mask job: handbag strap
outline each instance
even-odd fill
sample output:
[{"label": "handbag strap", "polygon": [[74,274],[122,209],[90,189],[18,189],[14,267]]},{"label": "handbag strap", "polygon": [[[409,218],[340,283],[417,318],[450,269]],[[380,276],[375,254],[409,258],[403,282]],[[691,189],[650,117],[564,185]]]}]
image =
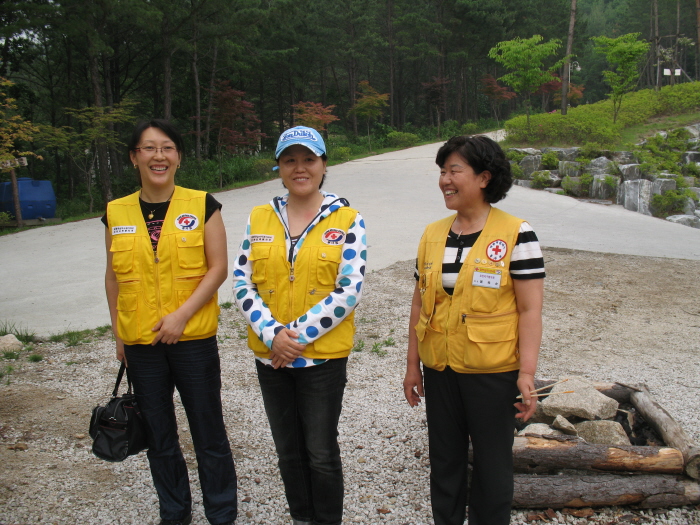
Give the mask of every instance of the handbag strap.
[{"label": "handbag strap", "polygon": [[122,361],[117,377],[114,389],[112,393],[112,397],[116,398],[118,394],[118,389],[121,383],[121,381],[126,370],[127,381],[128,385],[128,389],[127,394],[132,394],[132,382],[130,378],[128,369],[126,366],[124,361]]}]

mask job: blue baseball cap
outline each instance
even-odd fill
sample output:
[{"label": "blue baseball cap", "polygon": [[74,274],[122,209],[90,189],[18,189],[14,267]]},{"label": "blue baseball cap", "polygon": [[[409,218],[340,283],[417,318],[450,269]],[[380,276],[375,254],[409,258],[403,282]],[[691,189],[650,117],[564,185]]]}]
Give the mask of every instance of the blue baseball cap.
[{"label": "blue baseball cap", "polygon": [[278,141],[274,158],[278,159],[283,151],[290,146],[295,145],[301,145],[306,147],[319,157],[326,154],[326,147],[323,139],[319,132],[312,128],[303,126],[296,126],[283,132]]}]

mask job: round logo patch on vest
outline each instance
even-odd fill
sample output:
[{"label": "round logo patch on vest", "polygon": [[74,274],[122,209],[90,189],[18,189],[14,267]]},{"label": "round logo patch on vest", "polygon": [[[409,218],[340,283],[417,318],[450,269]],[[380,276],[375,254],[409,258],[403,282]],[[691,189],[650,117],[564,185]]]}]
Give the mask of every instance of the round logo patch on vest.
[{"label": "round logo patch on vest", "polygon": [[487,248],[487,255],[490,260],[495,262],[499,261],[504,258],[507,252],[507,244],[502,240],[497,240],[490,243]]},{"label": "round logo patch on vest", "polygon": [[179,229],[185,231],[190,231],[196,228],[199,223],[198,218],[192,214],[186,213],[178,216],[175,221],[175,226]]},{"label": "round logo patch on vest", "polygon": [[337,229],[332,228],[327,230],[323,233],[322,240],[325,243],[329,245],[339,245],[344,243],[345,237],[345,233],[343,230]]}]

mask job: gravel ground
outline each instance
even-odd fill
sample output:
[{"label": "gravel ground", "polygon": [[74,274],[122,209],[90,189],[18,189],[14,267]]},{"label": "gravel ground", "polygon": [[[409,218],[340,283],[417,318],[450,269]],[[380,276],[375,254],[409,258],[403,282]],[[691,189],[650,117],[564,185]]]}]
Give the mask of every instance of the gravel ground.
[{"label": "gravel ground", "polygon": [[[2,379],[0,411],[0,524],[157,524],[158,508],[144,453],[117,465],[100,461],[91,454],[87,428],[91,407],[107,399],[117,369],[111,337],[92,335],[76,346],[46,342],[22,353],[18,360],[0,360],[1,370],[15,369]],[[700,425],[696,414],[700,374],[700,306],[696,289],[700,262],[545,249],[547,273],[544,320],[545,328],[539,372],[540,379],[579,374],[594,380],[646,383],[659,401],[694,438],[700,442]],[[403,399],[402,387],[413,261],[405,261],[368,275],[365,296],[356,313],[358,351],[351,355],[340,437],[346,481],[345,523],[429,524],[427,437],[423,405],[412,410]],[[278,476],[272,442],[259,394],[253,359],[245,344],[245,324],[235,308],[222,310],[219,336],[222,362],[225,416],[239,477],[239,524],[289,524],[281,481]],[[557,511],[546,519],[555,524],[612,523],[700,524],[700,508],[641,510],[626,507],[599,508],[590,518],[579,518]],[[195,461],[183,412],[178,405],[181,438],[193,485],[194,525],[205,525]],[[525,524],[534,511],[513,511],[512,524]],[[35,364],[26,359],[31,352],[45,357]]]}]

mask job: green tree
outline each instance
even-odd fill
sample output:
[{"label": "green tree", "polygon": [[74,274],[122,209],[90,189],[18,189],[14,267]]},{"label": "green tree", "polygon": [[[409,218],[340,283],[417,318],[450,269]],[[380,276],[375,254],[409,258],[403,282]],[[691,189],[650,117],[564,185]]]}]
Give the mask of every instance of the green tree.
[{"label": "green tree", "polygon": [[613,103],[613,122],[615,123],[625,94],[633,90],[636,86],[640,75],[639,68],[641,60],[647,53],[651,44],[647,42],[638,40],[640,33],[630,33],[616,38],[611,38],[603,36],[591,38],[595,44],[596,51],[605,55],[608,65],[612,69],[603,71],[604,78],[611,90],[609,96]]},{"label": "green tree", "polygon": [[511,87],[517,93],[525,97],[528,130],[530,126],[530,95],[543,84],[555,79],[553,72],[560,67],[564,60],[563,58],[552,65],[546,67],[545,62],[557,52],[561,45],[559,39],[552,39],[547,42],[543,42],[543,36],[535,35],[525,40],[518,37],[512,40],[500,42],[488,52],[488,56],[512,71],[498,79]]},{"label": "green tree", "polygon": [[371,151],[370,125],[371,121],[378,118],[382,113],[384,108],[388,106],[389,93],[381,94],[370,85],[368,81],[361,81],[359,84],[359,92],[354,106],[349,113],[365,120],[367,125],[367,129],[369,149]]}]

